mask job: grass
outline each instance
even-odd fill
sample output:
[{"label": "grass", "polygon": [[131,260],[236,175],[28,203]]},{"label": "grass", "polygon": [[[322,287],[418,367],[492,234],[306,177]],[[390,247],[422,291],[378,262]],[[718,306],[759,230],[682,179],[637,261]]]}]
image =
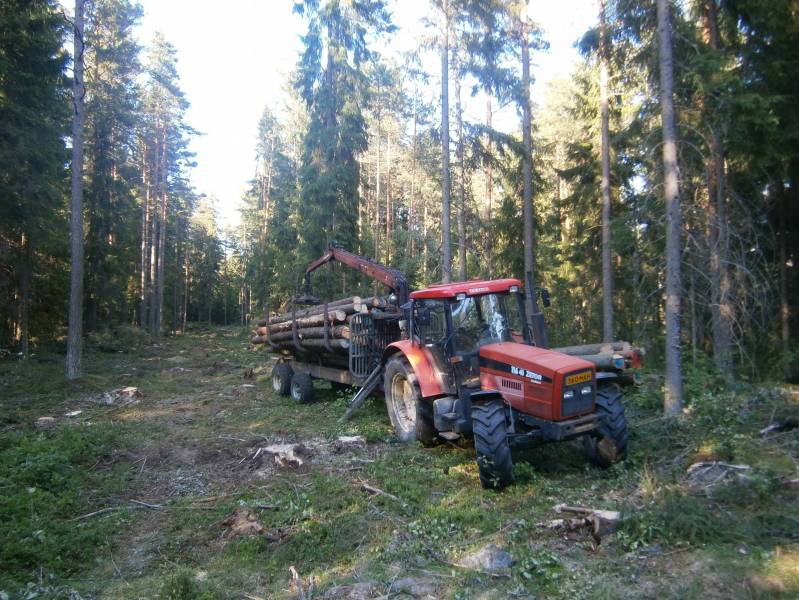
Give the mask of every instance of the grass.
[{"label": "grass", "polygon": [[[467,445],[445,444],[432,448],[395,443],[381,399],[371,399],[349,424],[337,424],[351,396],[317,385],[318,402],[305,406],[271,393],[268,359],[233,328],[197,331],[153,347],[135,329],[94,337],[87,351],[85,378],[72,386],[63,384],[61,355],[42,352],[28,360],[0,362],[0,593],[52,598],[292,598],[289,569],[292,565],[306,582],[313,581],[318,598],[331,586],[370,580],[385,592],[393,581],[410,576],[434,582],[440,598],[620,598],[789,597],[799,594],[799,498],[787,481],[795,478],[799,443],[795,430],[762,437],[757,432],[773,420],[799,416],[794,390],[750,386],[729,390],[716,378],[696,369],[687,385],[690,400],[684,418],[674,422],[659,418],[660,382],[656,373],[644,373],[643,384],[626,397],[632,432],[630,459],[604,472],[585,466],[578,444],[550,445],[515,456],[517,484],[500,494],[480,490],[473,450]],[[553,506],[562,503],[624,511],[622,529],[596,547],[585,533],[563,534],[538,525],[556,517]],[[698,495],[686,485],[686,468],[698,459],[751,464],[751,475]],[[305,442],[313,451],[305,466],[287,470],[245,460],[256,447],[278,442]],[[508,578],[456,567],[464,556],[492,542],[506,549],[515,560]],[[250,507],[269,535],[231,539],[224,521],[240,507]],[[109,406],[96,401],[105,391],[127,385],[138,387],[144,396],[134,404]],[[332,443],[340,434],[362,435],[368,442],[362,449],[336,451]],[[53,416],[57,426],[42,432],[34,425],[40,416]],[[394,496],[366,494],[363,482]],[[255,369],[256,381],[242,378],[248,368]],[[78,520],[81,516],[106,508],[114,509]]]}]

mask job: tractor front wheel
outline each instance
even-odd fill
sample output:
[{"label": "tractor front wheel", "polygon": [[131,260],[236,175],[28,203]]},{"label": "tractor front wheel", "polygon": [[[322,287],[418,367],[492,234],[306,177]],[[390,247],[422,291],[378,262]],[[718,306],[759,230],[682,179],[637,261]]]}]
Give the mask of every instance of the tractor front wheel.
[{"label": "tractor front wheel", "polygon": [[505,406],[501,397],[485,402],[474,402],[471,407],[472,428],[477,458],[480,482],[485,489],[501,490],[514,482],[513,467],[511,454],[507,439],[507,428],[505,414]]},{"label": "tractor front wheel", "polygon": [[437,438],[437,432],[433,423],[432,406],[422,399],[420,389],[413,369],[404,356],[394,356],[387,362],[384,372],[384,391],[387,409],[392,424],[398,439],[403,442],[417,440],[426,445],[432,445]]},{"label": "tractor front wheel", "polygon": [[625,459],[627,455],[628,437],[627,422],[620,389],[615,385],[606,385],[598,388],[596,402],[596,411],[602,418],[597,429],[593,432],[583,437],[583,447],[586,458],[590,463],[602,468],[608,468],[615,463]]},{"label": "tractor front wheel", "polygon": [[293,374],[292,366],[289,363],[281,362],[274,365],[272,372],[272,386],[274,391],[279,394],[285,396],[289,395],[291,382]]}]

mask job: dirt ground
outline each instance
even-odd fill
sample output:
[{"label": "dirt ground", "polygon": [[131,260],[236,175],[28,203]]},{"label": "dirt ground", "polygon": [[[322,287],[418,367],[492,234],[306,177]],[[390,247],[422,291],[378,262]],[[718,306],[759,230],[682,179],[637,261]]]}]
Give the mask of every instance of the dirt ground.
[{"label": "dirt ground", "polygon": [[[111,492],[98,488],[83,512],[61,520],[66,529],[102,521],[111,533],[86,550],[86,560],[59,576],[57,584],[83,598],[476,598],[732,598],[799,597],[799,535],[796,488],[787,483],[796,478],[797,435],[788,431],[767,442],[753,434],[746,440],[759,454],[748,457],[762,485],[747,502],[684,492],[684,469],[709,442],[681,432],[662,444],[651,438],[664,432],[655,412],[631,404],[632,452],[628,461],[605,472],[585,466],[578,444],[545,447],[516,457],[517,484],[500,494],[480,489],[473,451],[467,443],[424,448],[394,442],[381,398],[372,398],[349,424],[337,424],[351,394],[335,394],[326,383],[317,383],[317,401],[305,406],[271,392],[271,358],[262,348],[252,349],[241,332],[233,329],[202,330],[134,351],[89,354],[89,384],[59,393],[51,389],[27,400],[20,377],[39,377],[52,364],[28,365],[24,376],[5,364],[0,371],[0,383],[12,399],[6,431],[33,427],[43,415],[55,419],[40,436],[65,428],[114,428],[117,434],[112,453],[90,469],[122,475],[125,484]],[[645,515],[597,542],[586,528],[569,531],[549,527],[559,503]],[[491,543],[509,556],[510,568],[475,565],[467,559]],[[712,531],[734,521],[772,524],[764,536],[739,527],[731,536]],[[140,397],[103,399],[103,392],[128,386],[138,388]],[[752,408],[767,425],[769,406]],[[699,506],[695,522],[683,517]],[[788,406],[799,398],[788,390]]]}]

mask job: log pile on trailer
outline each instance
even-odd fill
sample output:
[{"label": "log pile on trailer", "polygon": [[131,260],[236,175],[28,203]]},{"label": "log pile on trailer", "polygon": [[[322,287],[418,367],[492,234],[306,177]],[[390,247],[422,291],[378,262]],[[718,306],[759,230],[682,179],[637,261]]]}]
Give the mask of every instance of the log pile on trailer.
[{"label": "log pile on trailer", "polygon": [[304,351],[310,353],[330,352],[335,353],[346,353],[350,346],[351,332],[349,325],[354,315],[378,313],[386,308],[386,299],[378,296],[365,298],[352,296],[346,298],[302,308],[294,308],[293,310],[259,320],[251,340],[253,344],[265,344],[276,350]]}]

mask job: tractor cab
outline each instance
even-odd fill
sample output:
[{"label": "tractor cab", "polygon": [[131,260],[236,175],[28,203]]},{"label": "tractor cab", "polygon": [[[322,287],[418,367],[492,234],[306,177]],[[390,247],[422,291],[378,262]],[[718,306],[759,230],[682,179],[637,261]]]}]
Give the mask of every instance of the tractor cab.
[{"label": "tractor cab", "polygon": [[521,281],[514,279],[501,279],[490,281],[474,281],[436,285],[411,293],[412,307],[410,318],[413,341],[430,350],[439,370],[450,374],[453,379],[448,387],[455,388],[465,387],[474,390],[480,389],[480,349],[485,346],[503,342],[514,342],[531,345],[531,341],[524,317],[524,301],[521,291]]}]

